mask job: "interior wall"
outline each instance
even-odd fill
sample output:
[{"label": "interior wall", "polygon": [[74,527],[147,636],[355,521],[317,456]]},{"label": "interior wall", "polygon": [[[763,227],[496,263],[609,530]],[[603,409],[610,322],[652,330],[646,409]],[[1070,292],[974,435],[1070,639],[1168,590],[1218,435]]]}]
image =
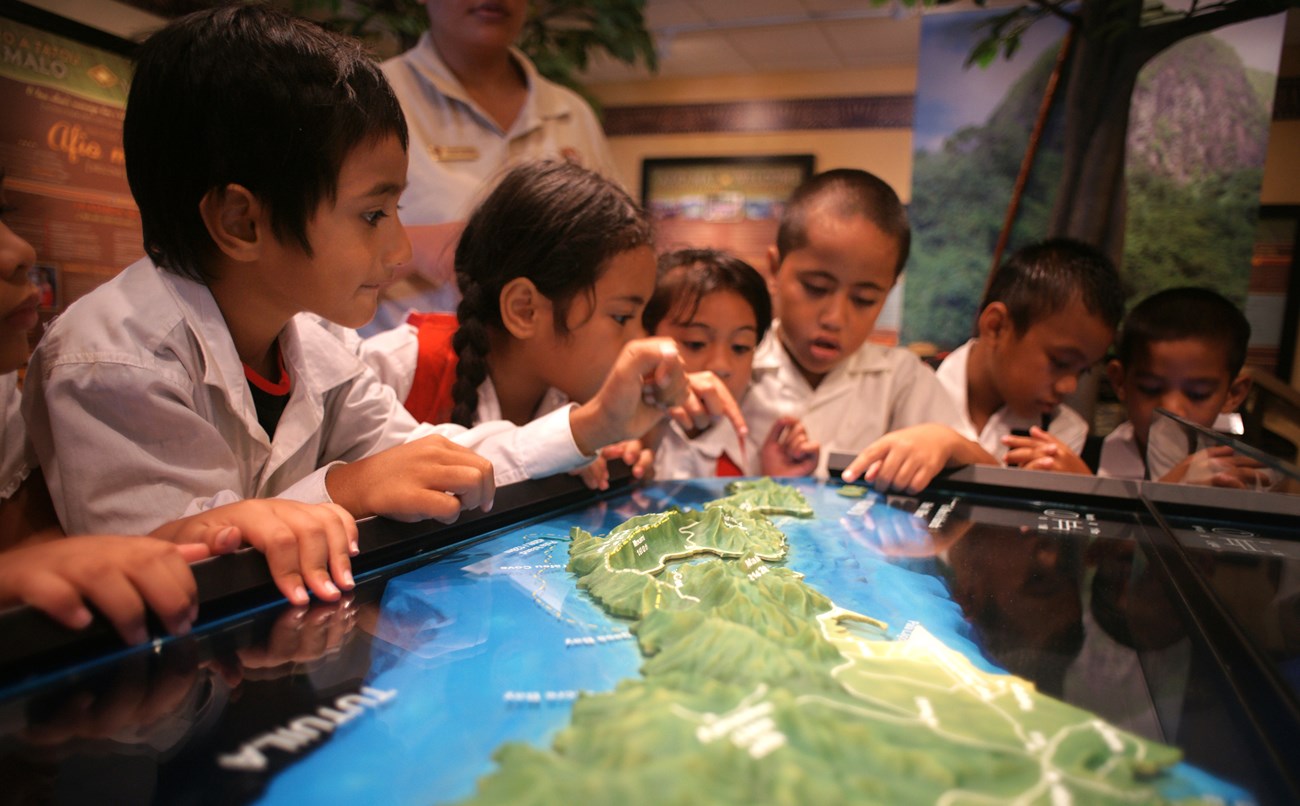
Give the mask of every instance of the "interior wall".
[{"label": "interior wall", "polygon": [[[642,160],[648,158],[692,156],[742,156],[784,154],[814,154],[818,170],[834,167],[862,168],[876,174],[896,188],[904,202],[910,200],[912,133],[908,127],[842,130],[797,130],[757,133],[660,134],[610,137],[610,145],[617,167],[630,192],[639,199]],[[590,90],[604,107],[670,104],[693,104],[804,98],[911,95],[916,89],[916,67],[907,66],[873,70],[854,70],[711,77],[707,80],[671,79],[591,85]]]}]

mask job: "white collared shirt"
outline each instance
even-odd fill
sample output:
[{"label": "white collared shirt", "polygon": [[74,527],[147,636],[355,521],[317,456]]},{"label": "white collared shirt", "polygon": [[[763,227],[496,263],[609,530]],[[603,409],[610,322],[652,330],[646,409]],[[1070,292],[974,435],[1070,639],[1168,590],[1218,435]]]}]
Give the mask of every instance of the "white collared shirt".
[{"label": "white collared shirt", "polygon": [[432,433],[442,434],[492,459],[498,486],[539,474],[535,462],[556,463],[538,451],[563,452],[554,445],[530,445],[527,454],[508,456],[517,436],[514,427],[481,429],[416,424],[394,395],[346,346],[344,330],[303,313],[292,318],[278,337],[292,391],[272,441],[260,425],[240,360],[220,310],[206,286],[160,270],[145,258],[81,299],[50,325],[32,357],[24,390],[23,413],[61,523],[69,533],[147,533],[165,521],[242,498],[281,497],[312,503],[329,501],[324,479],[332,462],[356,460]]},{"label": "white collared shirt", "polygon": [[15,493],[34,467],[35,458],[32,454],[20,408],[21,394],[17,386],[17,371],[0,374],[0,501],[7,499]]},{"label": "white collared shirt", "polygon": [[[523,72],[529,90],[525,103],[508,131],[502,128],[475,102],[440,57],[427,31],[414,47],[380,65],[402,106],[410,135],[408,185],[401,198],[399,216],[407,227],[463,221],[509,169],[522,162],[543,157],[569,157],[619,183],[616,167],[599,122],[589,105],[576,93],[544,78],[522,52],[511,48],[511,56]],[[425,311],[453,310],[460,297],[446,286],[426,293],[382,300],[375,320],[361,331],[369,336],[401,324],[409,308]]]},{"label": "white collared shirt", "polygon": [[1147,467],[1141,451],[1136,441],[1133,424],[1129,420],[1117,425],[1113,431],[1104,438],[1101,449],[1097,475],[1103,477],[1143,480],[1147,478]]},{"label": "white collared shirt", "polygon": [[[1003,406],[990,417],[982,431],[977,431],[970,415],[968,401],[968,365],[971,349],[976,340],[971,339],[948,355],[935,373],[954,401],[962,421],[962,427],[958,429],[963,435],[975,440],[988,452],[1001,461],[1009,449],[1001,441],[1016,429],[1026,429],[1041,425],[1040,419],[1018,417]],[[1089,431],[1087,421],[1070,407],[1061,404],[1051,415],[1048,432],[1062,441],[1078,456],[1082,453]]]},{"label": "white collared shirt", "polygon": [[906,350],[867,342],[833,368],[813,390],[779,340],[780,324],[777,320],[756,350],[753,367],[753,382],[741,408],[749,426],[751,455],[763,443],[777,418],[788,413],[801,419],[811,438],[822,445],[816,475],[826,477],[829,452],[857,453],[890,431],[926,423],[938,423],[959,429],[961,420],[954,404],[932,372],[917,356]]},{"label": "white collared shirt", "polygon": [[669,419],[655,448],[655,479],[668,480],[717,477],[718,460],[724,453],[747,475],[757,474],[755,457],[752,450],[742,458],[739,438],[730,422],[723,420],[714,421],[713,426],[691,439],[676,422]]}]

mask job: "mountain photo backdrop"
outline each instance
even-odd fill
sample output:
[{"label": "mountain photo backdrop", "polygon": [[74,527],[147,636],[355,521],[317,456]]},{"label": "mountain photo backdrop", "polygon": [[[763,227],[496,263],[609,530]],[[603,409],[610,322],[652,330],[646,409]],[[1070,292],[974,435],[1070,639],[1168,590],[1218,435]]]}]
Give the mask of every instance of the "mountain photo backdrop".
[{"label": "mountain photo backdrop", "polygon": [[[1262,175],[1283,31],[1279,18],[1265,18],[1191,38],[1163,52],[1144,68],[1132,100],[1126,167],[1128,192],[1123,274],[1131,304],[1162,288],[1193,284],[1213,287],[1250,311],[1246,302]],[[978,36],[975,26],[992,12],[929,15],[923,20],[917,94],[911,218],[914,231],[913,250],[905,275],[901,342],[932,342],[941,351],[953,349],[970,337],[980,297],[1033,124],[1065,30],[1064,24],[1043,21],[1028,32],[1016,56],[985,69],[962,67]],[[1061,170],[1062,133],[1059,103],[1044,133],[1007,250],[1044,238]]]}]

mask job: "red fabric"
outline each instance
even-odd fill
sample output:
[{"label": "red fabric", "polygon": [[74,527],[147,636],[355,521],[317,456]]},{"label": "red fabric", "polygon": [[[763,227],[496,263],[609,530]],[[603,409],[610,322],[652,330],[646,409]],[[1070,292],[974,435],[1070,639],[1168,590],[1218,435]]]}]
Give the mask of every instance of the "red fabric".
[{"label": "red fabric", "polygon": [[418,421],[439,424],[450,422],[453,405],[452,389],[456,379],[457,356],[452,346],[452,338],[459,326],[454,314],[438,313],[411,313],[406,322],[416,327],[418,335],[418,357],[411,390],[403,405]]},{"label": "red fabric", "polygon": [[741,468],[732,461],[726,453],[722,453],[717,460],[716,473],[717,477],[741,476],[745,475]]},{"label": "red fabric", "polygon": [[290,377],[284,365],[282,353],[277,342],[277,361],[279,372],[279,380],[275,383],[263,377],[244,362],[243,368],[246,379],[262,391],[272,396],[284,396],[289,394],[291,388]]}]

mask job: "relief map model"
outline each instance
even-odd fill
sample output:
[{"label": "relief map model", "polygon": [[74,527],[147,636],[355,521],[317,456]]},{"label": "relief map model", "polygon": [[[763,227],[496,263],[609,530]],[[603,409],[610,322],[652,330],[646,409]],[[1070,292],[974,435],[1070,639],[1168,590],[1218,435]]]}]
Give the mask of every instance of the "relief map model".
[{"label": "relief map model", "polygon": [[886,559],[870,548],[878,533],[926,525],[874,493],[801,479],[789,484],[764,479],[731,483],[709,480],[655,484],[594,505],[514,527],[389,581],[381,606],[366,685],[391,697],[272,780],[262,799],[270,804],[341,800],[491,804],[1044,804],[1253,803],[1250,795],[1183,762],[1179,749],[1145,739],[1035,690],[1033,683],[1005,673],[983,656],[940,575]]}]

